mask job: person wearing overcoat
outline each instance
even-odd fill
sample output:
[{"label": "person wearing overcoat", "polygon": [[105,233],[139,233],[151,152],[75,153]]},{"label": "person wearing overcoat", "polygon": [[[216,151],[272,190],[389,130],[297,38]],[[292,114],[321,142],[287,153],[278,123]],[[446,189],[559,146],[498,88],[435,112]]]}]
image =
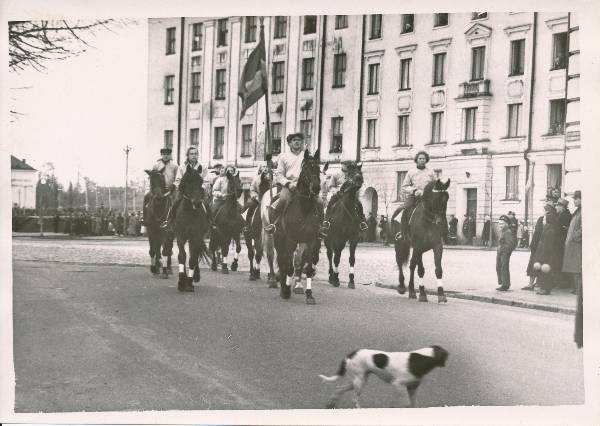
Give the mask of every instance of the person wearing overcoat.
[{"label": "person wearing overcoat", "polygon": [[576,287],[577,301],[576,308],[575,329],[574,340],[580,349],[583,345],[583,308],[582,301],[583,297],[582,292],[582,224],[581,201],[581,191],[575,191],[574,198],[574,202],[576,209],[571,218],[565,241],[564,253],[562,267],[562,272],[572,274]]},{"label": "person wearing overcoat", "polygon": [[546,214],[545,214],[543,227],[539,242],[534,257],[534,270],[537,263],[541,268],[538,274],[537,283],[540,287],[536,294],[543,295],[548,295],[551,293],[556,274],[561,271],[562,263],[561,237],[562,235],[558,215],[553,205],[549,203],[545,207]]}]

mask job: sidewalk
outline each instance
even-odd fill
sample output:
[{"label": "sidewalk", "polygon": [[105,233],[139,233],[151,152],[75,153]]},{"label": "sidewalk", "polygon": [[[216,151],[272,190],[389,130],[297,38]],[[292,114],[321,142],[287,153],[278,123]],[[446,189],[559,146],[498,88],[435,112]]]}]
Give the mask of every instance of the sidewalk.
[{"label": "sidewalk", "polygon": [[12,232],[12,238],[33,238],[37,239],[60,240],[64,239],[67,240],[92,240],[90,241],[99,240],[130,240],[134,241],[143,240],[147,240],[147,236],[117,236],[113,235],[99,236],[90,235],[82,236],[78,236],[61,233],[45,232],[43,237],[41,237],[39,232],[28,233],[22,232]]}]

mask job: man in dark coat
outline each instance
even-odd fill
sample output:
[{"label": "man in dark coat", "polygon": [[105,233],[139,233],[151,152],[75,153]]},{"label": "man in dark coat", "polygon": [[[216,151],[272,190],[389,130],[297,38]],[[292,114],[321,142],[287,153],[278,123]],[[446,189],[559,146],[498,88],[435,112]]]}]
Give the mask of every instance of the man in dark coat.
[{"label": "man in dark coat", "polygon": [[[565,241],[571,218],[571,213],[568,208],[569,201],[561,197],[555,204],[559,221],[561,237],[559,246],[560,250],[561,264],[564,250]],[[570,274],[559,272],[555,276],[556,282],[554,287],[567,288],[572,288],[573,286]],[[574,290],[572,294],[576,294]]]},{"label": "man in dark coat", "polygon": [[376,233],[377,221],[372,211],[369,215],[367,222],[368,224],[368,236],[367,241],[370,242],[375,242],[376,238]]},{"label": "man in dark coat", "polygon": [[502,215],[499,219],[500,233],[500,237],[498,242],[496,266],[496,270],[497,274],[499,287],[495,290],[500,291],[507,291],[510,287],[510,268],[509,270],[510,257],[516,246],[516,238],[511,229],[510,224],[510,220],[506,215]]},{"label": "man in dark coat", "polygon": [[537,282],[540,288],[536,294],[541,295],[548,295],[551,293],[556,274],[561,271],[561,256],[560,247],[561,231],[556,210],[550,202],[545,207],[546,213],[542,232],[534,258],[534,269],[536,264],[541,265],[541,270],[538,275]]},{"label": "man in dark coat", "polygon": [[537,220],[535,225],[534,230],[531,241],[529,246],[530,250],[530,256],[526,272],[529,277],[529,284],[521,289],[523,290],[534,290],[535,286],[535,282],[539,271],[534,270],[533,266],[535,257],[535,253],[537,249],[541,236],[544,224],[544,216],[540,216]]},{"label": "man in dark coat", "polygon": [[482,245],[486,247],[489,243],[490,237],[491,237],[490,233],[491,229],[491,222],[490,217],[486,215],[484,224],[482,232]]},{"label": "man in dark coat", "polygon": [[465,215],[465,218],[462,227],[462,231],[466,241],[467,246],[468,245],[472,245],[473,241],[474,234],[472,233],[473,229],[472,222],[473,222],[472,218],[468,215]]},{"label": "man in dark coat", "polygon": [[566,237],[562,267],[562,272],[571,274],[576,285],[577,303],[576,307],[575,330],[574,339],[579,349],[583,346],[583,308],[582,301],[583,297],[582,292],[582,224],[581,201],[581,191],[575,191],[574,196],[574,202],[576,209],[572,216]]}]

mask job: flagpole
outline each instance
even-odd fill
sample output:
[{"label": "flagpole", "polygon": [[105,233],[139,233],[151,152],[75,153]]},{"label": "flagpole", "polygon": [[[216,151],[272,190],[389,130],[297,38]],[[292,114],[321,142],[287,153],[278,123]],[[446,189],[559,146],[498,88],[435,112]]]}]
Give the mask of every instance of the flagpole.
[{"label": "flagpole", "polygon": [[265,111],[266,115],[265,124],[266,122],[265,131],[265,135],[264,158],[266,162],[267,169],[271,182],[269,189],[270,200],[274,197],[272,192],[274,181],[272,167],[272,150],[270,130],[270,121],[268,95],[269,88],[268,83],[268,65],[269,67],[268,55],[264,38],[264,17],[259,17],[260,23],[260,37],[262,37],[265,48],[265,66],[267,85],[265,92]]}]

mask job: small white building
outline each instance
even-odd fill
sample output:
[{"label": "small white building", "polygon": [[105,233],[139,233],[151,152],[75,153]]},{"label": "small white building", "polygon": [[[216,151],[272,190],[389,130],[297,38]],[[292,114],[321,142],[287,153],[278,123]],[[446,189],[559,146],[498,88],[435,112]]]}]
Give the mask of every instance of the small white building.
[{"label": "small white building", "polygon": [[35,208],[36,204],[36,188],[38,177],[37,170],[26,163],[25,159],[20,160],[17,158],[11,155],[11,182],[13,206],[23,208]]}]

